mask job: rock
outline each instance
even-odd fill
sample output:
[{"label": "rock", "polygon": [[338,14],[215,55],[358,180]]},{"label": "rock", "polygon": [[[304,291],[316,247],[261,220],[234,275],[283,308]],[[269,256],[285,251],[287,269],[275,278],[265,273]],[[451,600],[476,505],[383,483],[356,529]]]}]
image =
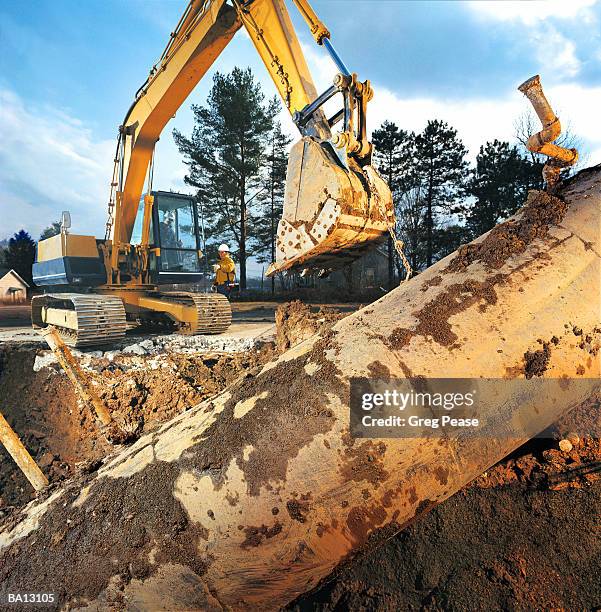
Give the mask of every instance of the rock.
[{"label": "rock", "polygon": [[139,342],[138,345],[147,351],[153,350],[154,346],[154,341],[151,339],[146,339],[146,340]]},{"label": "rock", "polygon": [[148,361],[146,365],[152,370],[156,370],[160,368],[161,366],[161,362],[160,360],[155,358]]},{"label": "rock", "polygon": [[559,447],[561,451],[566,453],[571,451],[573,447],[572,442],[571,443],[569,439],[561,439],[559,443]]},{"label": "rock", "polygon": [[103,357],[103,352],[99,350],[94,350],[92,351],[84,353],[87,358],[99,358]]},{"label": "rock", "polygon": [[571,442],[571,444],[575,447],[579,446],[580,442],[580,438],[577,433],[573,432],[571,432],[567,434],[566,439]]},{"label": "rock", "polygon": [[111,362],[113,361],[116,356],[120,354],[120,351],[106,351],[103,356]]},{"label": "rock", "polygon": [[49,467],[53,462],[55,458],[54,454],[48,451],[47,450],[37,461],[38,466],[42,469]]},{"label": "rock", "polygon": [[147,353],[147,352],[144,347],[143,347],[139,344],[134,344],[124,348],[122,352],[125,354],[144,355],[148,354]]},{"label": "rock", "polygon": [[42,368],[49,367],[57,363],[55,355],[50,351],[39,355],[36,355],[33,366],[33,371],[36,372],[40,371]]},{"label": "rock", "polygon": [[554,483],[550,485],[549,486],[549,490],[556,491],[558,491],[566,489],[570,487],[570,483],[567,481],[559,481],[561,482]]}]

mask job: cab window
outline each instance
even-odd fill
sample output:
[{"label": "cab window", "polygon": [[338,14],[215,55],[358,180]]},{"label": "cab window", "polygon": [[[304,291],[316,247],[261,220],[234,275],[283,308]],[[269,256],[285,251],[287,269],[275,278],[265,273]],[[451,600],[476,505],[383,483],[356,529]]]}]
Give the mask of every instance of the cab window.
[{"label": "cab window", "polygon": [[200,272],[200,267],[198,252],[198,245],[196,229],[195,208],[191,199],[173,196],[163,193],[155,195],[155,206],[157,206],[158,220],[158,229],[161,252],[161,272]]}]

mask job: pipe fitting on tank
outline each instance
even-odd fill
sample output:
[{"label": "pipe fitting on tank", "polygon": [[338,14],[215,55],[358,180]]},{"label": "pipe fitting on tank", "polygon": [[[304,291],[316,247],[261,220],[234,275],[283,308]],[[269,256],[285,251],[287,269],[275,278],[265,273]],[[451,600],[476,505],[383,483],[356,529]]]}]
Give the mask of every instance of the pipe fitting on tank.
[{"label": "pipe fitting on tank", "polygon": [[529,99],[544,129],[529,137],[526,147],[531,151],[545,155],[550,158],[543,168],[543,179],[547,185],[548,191],[554,191],[559,183],[561,170],[575,164],[578,159],[578,151],[574,148],[568,149],[552,143],[561,135],[561,122],[552,109],[543,91],[539,74],[521,84],[517,89]]}]

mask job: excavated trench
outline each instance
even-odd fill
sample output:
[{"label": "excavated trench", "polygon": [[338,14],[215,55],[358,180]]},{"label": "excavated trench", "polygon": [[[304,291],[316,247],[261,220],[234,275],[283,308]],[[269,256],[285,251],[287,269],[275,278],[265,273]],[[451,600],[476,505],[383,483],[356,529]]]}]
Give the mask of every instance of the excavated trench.
[{"label": "excavated trench", "polygon": [[[455,609],[480,607],[493,609],[554,608],[593,608],[601,603],[601,586],[596,578],[601,559],[601,541],[590,536],[596,530],[601,497],[601,426],[598,404],[594,403],[572,412],[537,439],[530,441],[408,529],[341,567],[314,590],[289,605],[290,610],[340,610]],[[127,420],[136,436],[154,429],[162,422],[216,394],[240,376],[250,379],[275,355],[316,332],[322,332],[344,315],[330,311],[313,312],[297,301],[278,309],[276,347],[272,343],[241,353],[187,353],[167,352],[152,356],[130,355],[84,357],[83,364],[111,412]],[[100,435],[87,407],[78,402],[70,383],[55,364],[44,365],[40,346],[19,344],[0,347],[0,392],[2,411],[53,484],[81,472],[95,471],[114,448]],[[33,498],[32,489],[4,451],[0,447],[0,522],[10,521],[11,513]],[[541,360],[535,355],[524,355],[525,367]],[[569,437],[572,448],[560,450],[558,442]]]},{"label": "excavated trench", "polygon": [[[1,411],[51,482],[56,483],[75,474],[79,470],[94,470],[105,457],[116,449],[102,437],[89,409],[78,400],[73,387],[56,363],[43,364],[51,354],[38,345],[8,344],[0,346],[0,385]],[[113,416],[126,423],[133,439],[217,393],[240,376],[254,372],[274,354],[273,343],[267,343],[254,350],[234,353],[190,353],[168,352],[153,356],[142,356],[122,353],[114,357],[85,357],[81,362],[100,396]],[[19,507],[33,499],[33,490],[0,445],[0,515],[13,506]]]},{"label": "excavated trench", "polygon": [[[156,347],[153,354],[140,355],[136,345],[123,351],[89,351],[80,357],[81,363],[111,414],[131,432],[130,442],[184,411],[217,394],[241,376],[251,377],[278,353],[332,325],[346,314],[321,307],[311,308],[298,301],[279,307],[276,315],[277,325],[276,342],[261,342],[254,349],[237,352],[191,351],[184,346],[185,351]],[[89,409],[78,400],[73,387],[46,348],[34,343],[7,343],[0,346],[0,410],[51,482],[56,483],[73,475],[78,471],[95,469],[115,447],[103,438]],[[0,521],[10,508],[22,506],[35,497],[32,489],[0,444]]]}]

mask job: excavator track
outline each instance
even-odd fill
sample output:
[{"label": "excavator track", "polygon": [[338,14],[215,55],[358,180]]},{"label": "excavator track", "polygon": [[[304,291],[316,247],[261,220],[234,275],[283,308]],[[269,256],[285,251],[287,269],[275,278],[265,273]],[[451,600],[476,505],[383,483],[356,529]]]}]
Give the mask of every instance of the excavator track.
[{"label": "excavator track", "polygon": [[218,293],[167,292],[160,292],[161,299],[173,300],[179,303],[196,307],[197,318],[195,322],[191,323],[181,323],[177,324],[177,329],[178,333],[189,335],[200,334],[219,334],[224,332],[230,327],[232,320],[232,316],[231,305],[226,297]]},{"label": "excavator track", "polygon": [[31,302],[32,316],[32,323],[34,328],[42,328],[53,325],[58,331],[65,344],[72,347],[79,347],[97,345],[108,345],[123,339],[127,328],[125,308],[123,302],[119,297],[113,296],[69,293],[54,293],[33,297]]}]

